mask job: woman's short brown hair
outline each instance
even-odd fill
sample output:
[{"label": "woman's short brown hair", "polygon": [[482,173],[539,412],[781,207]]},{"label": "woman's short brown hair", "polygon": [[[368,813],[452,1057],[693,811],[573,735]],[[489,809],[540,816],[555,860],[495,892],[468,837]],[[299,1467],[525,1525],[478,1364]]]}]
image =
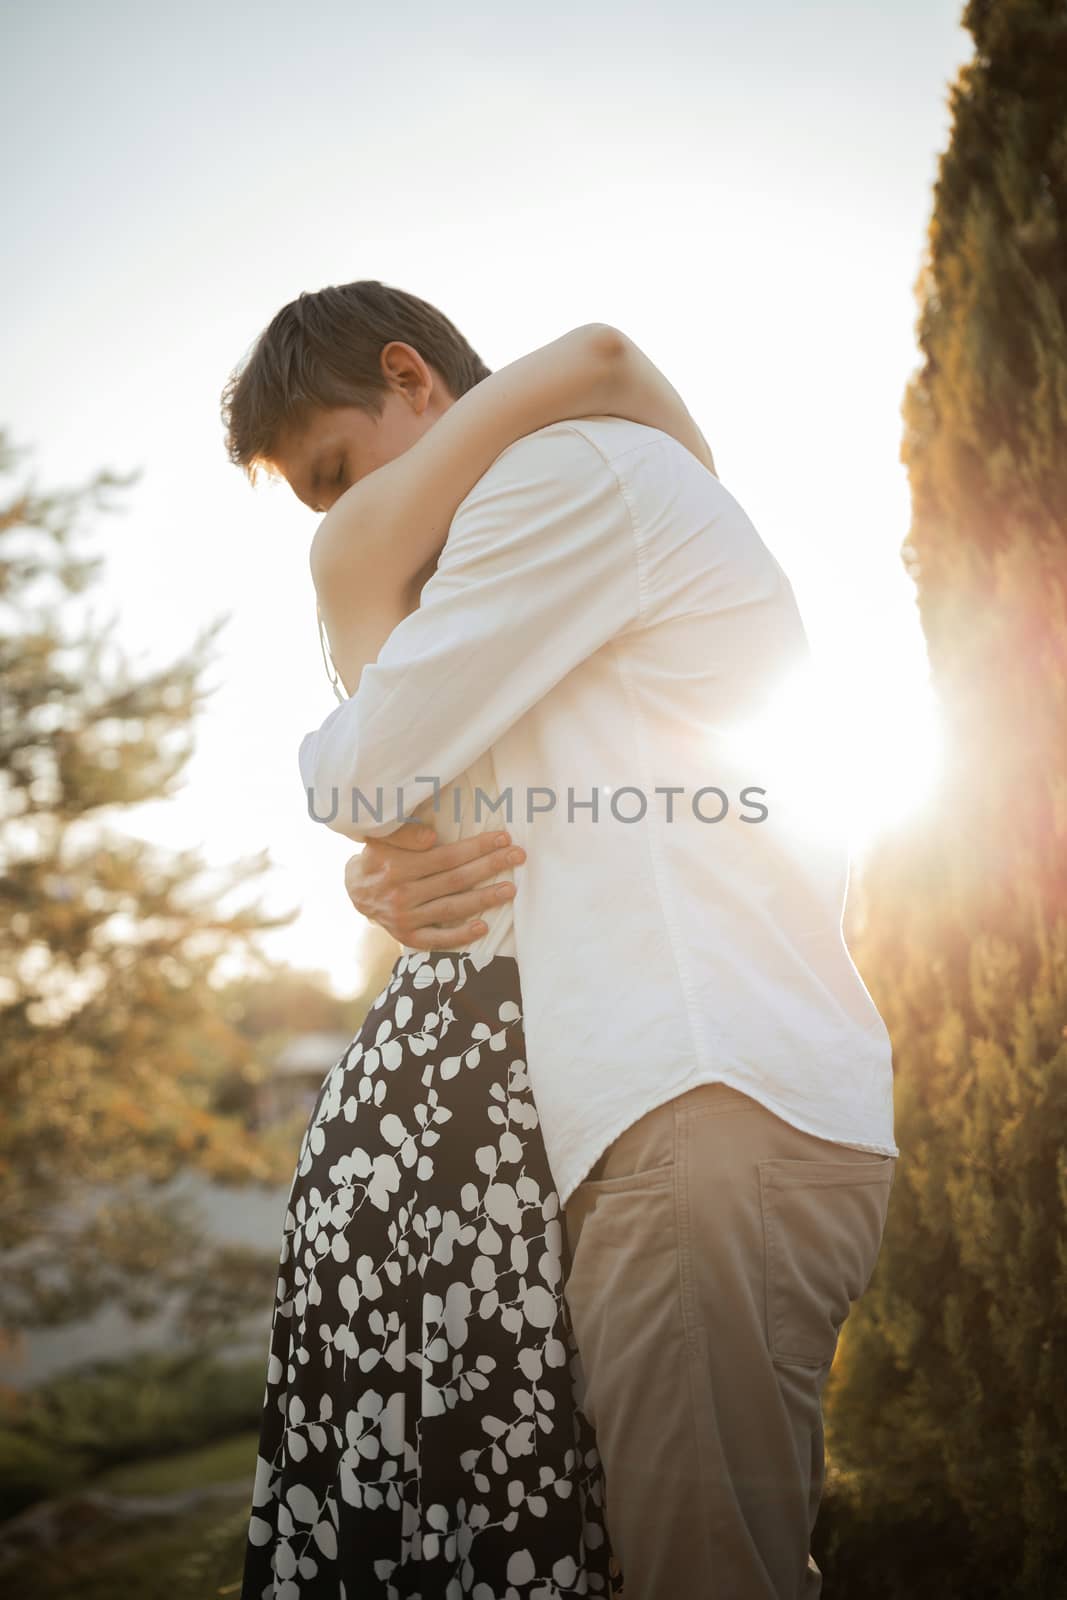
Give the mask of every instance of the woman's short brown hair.
[{"label": "woman's short brown hair", "polygon": [[491,372],[451,321],[433,305],[409,293],[372,279],[302,293],[278,312],[257,339],[247,358],[230,376],[221,394],[228,457],[255,481],[257,464],[270,467],[282,428],[302,425],[316,408],[358,406],[380,418],[387,386],[380,364],[381,349],[395,339],[411,345],[438,372],[456,399]]}]

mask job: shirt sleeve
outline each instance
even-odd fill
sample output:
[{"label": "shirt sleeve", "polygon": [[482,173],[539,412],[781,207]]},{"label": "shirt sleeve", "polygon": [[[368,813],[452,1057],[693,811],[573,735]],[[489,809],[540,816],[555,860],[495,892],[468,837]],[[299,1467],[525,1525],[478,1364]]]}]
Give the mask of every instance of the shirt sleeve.
[{"label": "shirt sleeve", "polygon": [[312,816],[356,840],[389,834],[440,785],[451,782],[572,669],[639,618],[641,592],[637,537],[627,498],[613,469],[594,445],[576,429],[563,422],[523,437],[500,454],[457,509],[436,571],[423,588],[419,606],[393,630],[374,663],[364,668],[357,691],[300,742],[299,765]]}]

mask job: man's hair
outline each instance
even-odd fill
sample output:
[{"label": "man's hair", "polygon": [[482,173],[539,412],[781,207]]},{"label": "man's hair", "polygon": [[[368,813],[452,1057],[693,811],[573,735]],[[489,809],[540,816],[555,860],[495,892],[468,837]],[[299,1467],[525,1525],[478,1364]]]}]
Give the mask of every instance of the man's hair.
[{"label": "man's hair", "polygon": [[244,362],[230,375],[221,395],[228,457],[255,483],[257,465],[270,468],[283,428],[303,426],[315,408],[357,406],[380,419],[388,386],[381,369],[380,352],[394,339],[412,345],[444,380],[452,396],[457,399],[491,372],[451,321],[433,305],[409,293],[371,279],[301,293],[279,311],[258,338]]}]

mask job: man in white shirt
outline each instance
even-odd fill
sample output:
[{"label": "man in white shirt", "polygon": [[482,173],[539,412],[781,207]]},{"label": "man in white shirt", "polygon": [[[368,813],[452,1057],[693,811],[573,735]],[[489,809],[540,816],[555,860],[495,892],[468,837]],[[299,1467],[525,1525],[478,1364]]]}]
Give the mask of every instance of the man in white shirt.
[{"label": "man in white shirt", "polygon": [[[604,416],[557,423],[519,440],[501,454],[458,508],[435,574],[351,697],[302,743],[300,768],[317,816],[329,815],[334,788],[343,802],[331,825],[351,834],[348,796],[376,796],[385,808],[355,833],[382,842],[426,795],[430,777],[444,785],[487,749],[511,808],[507,826],[528,856],[514,904],[529,1068],[572,1253],[566,1288],[606,1475],[609,1523],[633,1600],[681,1595],[812,1600],[821,1578],[807,1551],[824,1479],[820,1399],[841,1324],[875,1267],[895,1164],[890,1040],[841,936],[849,860],[814,742],[790,759],[772,715],[776,695],[802,680],[808,645],[787,578],[730,492],[672,437],[634,422]],[[404,856],[433,872],[433,857]]]}]

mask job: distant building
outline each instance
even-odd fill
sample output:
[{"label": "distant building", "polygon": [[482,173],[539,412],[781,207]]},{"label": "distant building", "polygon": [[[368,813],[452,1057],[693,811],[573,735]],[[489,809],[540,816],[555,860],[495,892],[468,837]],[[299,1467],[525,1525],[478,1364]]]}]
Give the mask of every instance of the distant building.
[{"label": "distant building", "polygon": [[[0,1353],[0,1384],[21,1390],[89,1360],[116,1360],[142,1349],[179,1349],[187,1340],[176,1328],[172,1313],[166,1310],[137,1321],[115,1306],[104,1306],[88,1317],[62,1326],[27,1329]],[[188,1201],[201,1222],[205,1235],[218,1241],[259,1249],[276,1258],[280,1243],[291,1179],[270,1189],[254,1184],[232,1187],[213,1182],[199,1172],[185,1170],[155,1192],[162,1205],[168,1196]],[[258,1089],[255,1118],[259,1126],[311,1113],[326,1074],[353,1042],[351,1033],[309,1030],[292,1038],[267,1065],[269,1073]],[[270,1305],[231,1331],[225,1344],[234,1358],[263,1350],[269,1333]],[[114,1191],[102,1184],[89,1190],[103,1203]],[[293,1134],[292,1145],[295,1162],[301,1129]]]},{"label": "distant building", "polygon": [[[94,1361],[116,1362],[141,1351],[180,1350],[188,1345],[188,1336],[179,1328],[174,1307],[165,1307],[146,1318],[134,1318],[122,1307],[108,1303],[87,1316],[55,1327],[45,1326],[21,1330],[0,1353],[0,1385],[22,1391],[63,1372]],[[152,1188],[161,1207],[171,1198],[187,1205],[208,1239],[264,1252],[277,1261],[291,1180],[270,1188],[255,1184],[236,1186],[218,1184],[196,1171],[185,1170],[162,1186]],[[266,1302],[262,1309],[236,1322],[228,1331],[217,1352],[221,1359],[240,1359],[266,1350],[272,1307]],[[97,1184],[83,1198],[84,1204],[105,1203],[118,1190]],[[299,1139],[293,1139],[294,1160]]]},{"label": "distant building", "polygon": [[326,1075],[353,1042],[351,1034],[343,1032],[309,1031],[296,1036],[288,1042],[269,1064],[269,1074],[260,1087],[258,1099],[258,1120],[261,1125],[288,1119],[298,1111],[305,1115],[310,1115]]}]

